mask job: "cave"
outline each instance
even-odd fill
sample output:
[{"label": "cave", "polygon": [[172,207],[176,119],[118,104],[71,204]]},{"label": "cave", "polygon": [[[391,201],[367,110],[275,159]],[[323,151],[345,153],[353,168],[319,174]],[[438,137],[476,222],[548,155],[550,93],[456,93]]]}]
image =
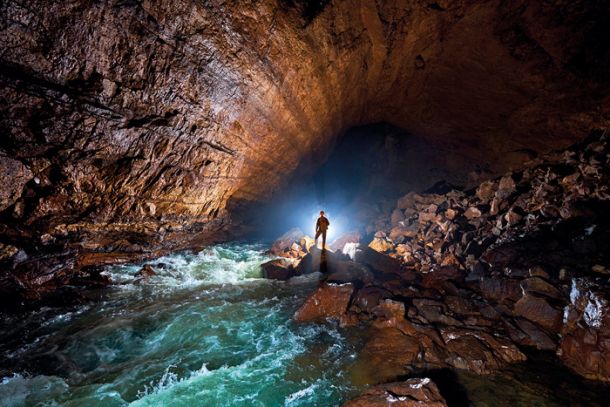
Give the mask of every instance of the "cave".
[{"label": "cave", "polygon": [[11,406],[50,405],[370,406],[605,405],[610,383],[610,133],[610,8],[606,1],[547,1],[307,0],[207,1],[73,0],[66,2],[12,0],[0,4],[0,132],[0,404]]}]

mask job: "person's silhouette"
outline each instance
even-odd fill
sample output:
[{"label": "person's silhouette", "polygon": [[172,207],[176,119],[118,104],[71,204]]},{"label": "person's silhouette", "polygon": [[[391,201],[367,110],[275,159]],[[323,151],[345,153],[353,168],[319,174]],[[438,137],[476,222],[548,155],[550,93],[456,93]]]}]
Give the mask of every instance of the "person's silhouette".
[{"label": "person's silhouette", "polygon": [[329,220],[324,216],[324,211],[320,211],[320,215],[316,223],[315,243],[317,247],[317,240],[320,235],[322,235],[322,249],[325,249],[326,236],[327,230],[330,224]]}]

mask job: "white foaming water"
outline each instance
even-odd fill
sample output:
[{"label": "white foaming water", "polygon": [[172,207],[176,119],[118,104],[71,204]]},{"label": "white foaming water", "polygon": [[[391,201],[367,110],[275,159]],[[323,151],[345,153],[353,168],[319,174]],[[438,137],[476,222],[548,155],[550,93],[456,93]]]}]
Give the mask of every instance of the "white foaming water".
[{"label": "white foaming water", "polygon": [[272,258],[263,253],[259,245],[221,245],[207,248],[198,253],[177,253],[138,265],[117,265],[108,269],[113,281],[118,284],[129,285],[135,282],[136,273],[141,269],[143,264],[151,264],[156,274],[148,280],[147,284],[171,288],[176,287],[195,286],[203,284],[237,284],[262,277],[260,264]]},{"label": "white foaming water", "polygon": [[145,284],[134,284],[135,275],[142,265],[113,266],[108,269],[119,290],[108,290],[103,301],[84,307],[34,313],[23,321],[15,320],[26,331],[35,333],[23,339],[19,348],[3,349],[1,355],[16,372],[23,371],[19,366],[37,366],[43,361],[46,375],[24,374],[6,377],[0,384],[0,406],[58,405],[65,406],[247,406],[303,406],[340,404],[354,388],[343,371],[353,363],[355,351],[336,327],[293,324],[292,315],[316,283],[286,284],[260,279],[260,264],[270,259],[259,247],[252,245],[224,245],[212,247],[197,254],[182,253],[149,261],[157,273]]},{"label": "white foaming water", "polygon": [[291,394],[286,398],[284,406],[287,407],[295,405],[295,401],[299,400],[312,395],[319,384],[315,383],[306,387]]}]

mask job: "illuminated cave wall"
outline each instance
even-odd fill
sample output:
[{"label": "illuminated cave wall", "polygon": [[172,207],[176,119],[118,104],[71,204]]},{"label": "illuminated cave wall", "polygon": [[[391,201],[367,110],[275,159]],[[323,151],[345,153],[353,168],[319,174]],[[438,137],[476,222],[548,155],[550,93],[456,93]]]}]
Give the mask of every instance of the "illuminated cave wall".
[{"label": "illuminated cave wall", "polygon": [[516,165],[536,152],[566,145],[585,136],[591,128],[608,124],[608,11],[601,2],[484,1],[327,1],[314,8],[302,1],[176,2],[73,1],[69,2],[23,1],[2,2],[0,98],[2,106],[0,160],[3,187],[0,197],[0,222],[3,244],[29,254],[52,250],[78,254],[77,264],[84,265],[117,260],[117,256],[197,246],[240,233],[240,213],[253,202],[265,201],[308,156],[320,165],[338,135],[355,126],[382,121],[391,123],[432,144],[436,143],[494,175]]}]

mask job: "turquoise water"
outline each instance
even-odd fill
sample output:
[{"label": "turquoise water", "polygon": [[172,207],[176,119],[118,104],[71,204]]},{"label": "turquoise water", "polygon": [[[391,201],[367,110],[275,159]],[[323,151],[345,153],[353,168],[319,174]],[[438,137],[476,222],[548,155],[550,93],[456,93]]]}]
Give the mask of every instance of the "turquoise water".
[{"label": "turquoise water", "polygon": [[[86,305],[56,309],[45,308],[24,316],[0,317],[0,406],[336,406],[359,393],[369,377],[356,360],[357,350],[364,339],[361,332],[344,331],[333,325],[298,325],[291,321],[293,314],[318,282],[305,280],[291,284],[260,279],[260,264],[269,259],[258,245],[233,244],[212,247],[198,254],[175,254],[151,262],[158,273],[147,285],[134,284],[134,276],[141,266],[115,266],[107,270],[118,285],[94,292],[96,299]],[[517,364],[491,376],[478,376],[467,372],[445,370],[419,373],[432,377],[451,406],[493,407],[498,406],[548,407],[577,406],[590,407],[607,405],[608,385],[588,382],[572,374],[550,354],[532,354],[528,362]]]},{"label": "turquoise water", "polygon": [[336,405],[357,393],[348,373],[356,358],[356,349],[336,326],[295,325],[290,318],[316,283],[287,284],[260,279],[260,264],[268,260],[260,247],[253,245],[223,245],[210,248],[198,254],[177,254],[152,261],[158,274],[146,285],[132,284],[139,266],[114,266],[108,270],[118,286],[104,293],[100,301],[63,311],[44,309],[25,318],[6,322],[2,340],[3,378],[0,384],[0,406],[325,406]]}]

